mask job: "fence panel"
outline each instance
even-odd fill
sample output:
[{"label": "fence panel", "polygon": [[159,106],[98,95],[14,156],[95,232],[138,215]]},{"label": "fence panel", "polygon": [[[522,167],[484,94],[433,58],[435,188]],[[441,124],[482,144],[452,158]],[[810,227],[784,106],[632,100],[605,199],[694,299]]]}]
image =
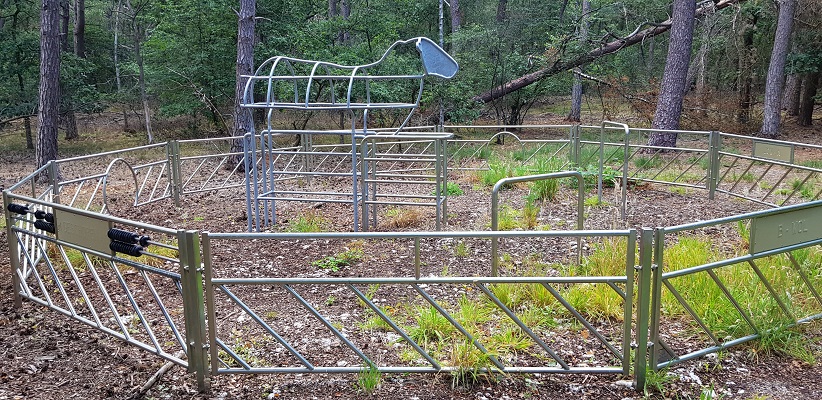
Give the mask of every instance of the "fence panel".
[{"label": "fence panel", "polygon": [[[452,372],[457,380],[482,371],[568,373],[629,373],[632,329],[634,231],[589,232],[497,232],[349,234],[254,234],[256,240],[271,242],[270,251],[246,261],[237,259],[236,248],[245,235],[204,234],[203,244],[206,255],[206,297],[209,310],[212,373],[307,373],[356,372],[373,367],[383,372]],[[583,266],[574,264],[574,252],[561,251],[548,259],[537,259],[541,247],[578,238],[592,242],[606,240],[629,255],[619,266],[619,275],[583,274]],[[489,277],[491,264],[487,247],[492,236],[501,237],[510,247],[515,240],[531,242],[534,251],[522,255],[522,243],[507,254],[499,277]],[[290,248],[304,248],[303,255],[290,254]],[[554,270],[567,261],[567,271]],[[565,336],[558,348],[557,335]]]},{"label": "fence panel", "polygon": [[[822,248],[822,229],[819,224],[822,213],[822,201],[770,211],[764,211],[705,222],[658,229],[655,254],[653,309],[650,348],[651,365],[654,369],[667,367],[763,337],[777,334],[781,330],[822,316],[822,297],[818,294],[822,286]],[[729,241],[712,241],[711,236],[721,231],[737,231],[736,239]]]}]

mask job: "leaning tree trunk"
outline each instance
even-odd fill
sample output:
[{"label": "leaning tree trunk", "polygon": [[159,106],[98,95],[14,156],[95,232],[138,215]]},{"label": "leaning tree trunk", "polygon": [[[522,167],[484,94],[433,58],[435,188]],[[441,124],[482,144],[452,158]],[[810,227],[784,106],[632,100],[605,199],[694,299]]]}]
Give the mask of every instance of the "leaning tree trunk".
[{"label": "leaning tree trunk", "polygon": [[38,118],[39,122],[36,147],[36,161],[38,168],[46,165],[49,161],[57,159],[57,131],[59,108],[59,81],[60,59],[60,0],[42,0],[41,14],[40,65],[39,99]]},{"label": "leaning tree trunk", "polygon": [[[240,0],[240,8],[238,18],[237,54],[236,63],[236,77],[235,98],[233,114],[234,120],[232,135],[236,138],[242,137],[247,133],[252,131],[253,123],[251,112],[240,107],[242,103],[247,78],[242,77],[253,74],[253,51],[255,31],[256,0]],[[243,150],[242,141],[235,139],[232,143],[232,152],[239,153]],[[242,155],[237,155],[234,160],[238,162],[242,159]]]},{"label": "leaning tree trunk", "polygon": [[820,75],[820,71],[818,71],[807,73],[804,82],[798,120],[798,124],[801,126],[812,126],[812,116],[815,103],[815,97],[817,92]]},{"label": "leaning tree trunk", "polygon": [[[687,73],[690,61],[694,26],[695,4],[694,0],[675,0],[673,7],[670,41],[667,58],[652,128],[656,129],[675,130],[679,129]],[[677,134],[673,132],[652,132],[649,137],[648,145],[662,147],[676,147]]]},{"label": "leaning tree trunk", "polygon": [[796,0],[778,0],[779,6],[779,13],[772,52],[767,75],[766,82],[764,105],[764,117],[760,135],[767,138],[774,138],[778,137],[781,115],[781,103],[783,87],[785,76],[785,66],[790,43],[790,39],[796,5]]},{"label": "leaning tree trunk", "polygon": [[[74,113],[74,107],[72,99],[72,90],[62,83],[60,103],[60,113],[58,119],[58,125],[62,125],[65,130],[65,140],[73,140],[79,138],[76,121]],[[62,51],[68,52],[72,50],[69,47],[69,25],[71,10],[72,8],[69,0],[63,0],[61,3],[62,14],[61,15],[61,43]]]}]

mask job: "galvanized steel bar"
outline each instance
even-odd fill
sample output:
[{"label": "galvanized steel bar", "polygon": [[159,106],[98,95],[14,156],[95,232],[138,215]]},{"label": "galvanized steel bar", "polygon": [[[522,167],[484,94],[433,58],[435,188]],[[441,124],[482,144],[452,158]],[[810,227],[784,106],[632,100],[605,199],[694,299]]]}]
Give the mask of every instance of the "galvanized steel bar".
[{"label": "galvanized steel bar", "polygon": [[764,275],[758,267],[753,260],[748,260],[748,263],[759,278],[778,305],[785,315],[793,321],[796,322],[797,318],[793,315],[772,286],[770,282]]},{"label": "galvanized steel bar", "polygon": [[204,391],[208,389],[208,383],[206,379],[208,364],[206,321],[204,306],[203,284],[199,237],[196,231],[185,231],[181,230],[177,232],[177,237],[180,254],[180,269],[186,338],[186,352],[189,361],[188,370],[195,374],[199,391]]},{"label": "galvanized steel bar", "polygon": [[637,293],[636,350],[634,358],[634,386],[637,391],[643,391],[646,383],[647,354],[648,350],[650,306],[651,298],[651,274],[653,266],[653,230],[648,228],[643,228],[640,235],[639,254],[639,264],[637,268],[639,272],[638,290]]},{"label": "galvanized steel bar", "polygon": [[580,323],[610,351],[615,356],[623,362],[623,354],[612,345],[578,310],[566,300],[562,296],[559,292],[550,285],[545,283],[540,284],[564,307],[573,315],[576,321]]},{"label": "galvanized steel bar", "polygon": [[786,253],[793,266],[807,287],[811,292],[819,304],[822,305],[822,298],[800,265],[796,260],[794,256],[789,252]]},{"label": "galvanized steel bar", "polygon": [[[633,311],[633,307],[635,296],[635,289],[634,285],[636,270],[637,230],[631,229],[627,238],[625,274],[626,278],[623,308],[623,327],[622,350],[622,372],[623,376],[629,376],[631,367],[631,347],[632,329],[634,326]],[[609,283],[613,288],[614,284]]]},{"label": "galvanized steel bar", "polygon": [[703,331],[715,344],[719,345],[722,341],[719,339],[690,305],[668,280],[667,278],[663,278],[663,284],[676,299],[679,303],[694,320],[699,325]]},{"label": "galvanized steel bar", "polygon": [[211,249],[211,243],[208,231],[203,231],[200,236],[200,241],[202,249],[203,261],[203,272],[204,292],[205,308],[207,325],[210,365],[212,374],[216,373],[219,368],[219,363],[216,327],[217,323],[216,316],[215,294],[213,280],[213,261]]}]

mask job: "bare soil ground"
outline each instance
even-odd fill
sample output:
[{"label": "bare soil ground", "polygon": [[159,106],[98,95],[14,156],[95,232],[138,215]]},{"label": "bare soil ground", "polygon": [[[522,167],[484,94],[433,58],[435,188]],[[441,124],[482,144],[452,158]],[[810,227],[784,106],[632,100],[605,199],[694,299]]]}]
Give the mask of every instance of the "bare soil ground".
[{"label": "bare soil ground", "polygon": [[[192,375],[174,366],[144,395],[138,396],[139,390],[164,363],[160,358],[125,344],[102,333],[30,303],[18,309],[13,307],[6,233],[4,229],[0,234],[0,383],[0,399],[31,399],[98,398],[125,399],[138,397],[160,399],[323,399],[346,398],[463,399],[614,399],[643,398],[822,399],[822,385],[818,381],[822,368],[776,354],[758,354],[745,345],[723,354],[681,364],[670,371],[673,378],[662,386],[662,391],[653,390],[638,394],[630,385],[629,378],[613,375],[510,375],[453,388],[450,375],[386,374],[375,392],[366,395],[356,386],[356,375],[299,375],[218,376],[211,381],[211,393],[198,393]],[[647,187],[632,192],[629,198],[629,225],[660,226],[724,216],[754,210],[754,205],[724,198],[709,202],[702,192],[678,194],[664,188]],[[455,214],[448,229],[486,229],[487,213],[476,205],[488,203],[488,192],[470,192],[449,199],[449,212]],[[175,225],[187,223],[194,229],[210,229],[214,231],[243,230],[244,218],[233,218],[227,227],[225,218],[208,218],[213,215],[224,215],[233,205],[220,203],[220,195],[192,201],[190,206],[206,217],[202,220],[174,220]],[[32,169],[32,159],[0,156],[5,167],[0,175],[0,186],[7,187]],[[541,221],[572,221],[573,202],[570,194],[563,194],[558,207],[542,210]],[[585,228],[604,228],[613,226],[614,208],[588,214]],[[822,356],[818,343],[821,325],[815,323],[805,327],[804,332],[817,358]],[[344,227],[348,222],[347,214],[330,210],[329,214],[344,215],[333,223]],[[423,217],[412,230],[428,229],[433,223]],[[167,215],[158,216],[147,213],[140,218],[165,222]],[[516,206],[521,194],[509,193],[505,200]],[[285,217],[296,215],[300,207],[283,210]],[[319,258],[310,254],[303,254],[310,259]]]}]

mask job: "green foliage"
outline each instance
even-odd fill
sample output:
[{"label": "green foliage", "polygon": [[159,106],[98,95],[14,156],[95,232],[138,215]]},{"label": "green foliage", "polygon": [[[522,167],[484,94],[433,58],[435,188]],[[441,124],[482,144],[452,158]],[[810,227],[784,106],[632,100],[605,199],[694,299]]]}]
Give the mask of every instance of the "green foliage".
[{"label": "green foliage", "polygon": [[654,371],[649,368],[646,372],[646,381],[644,391],[645,395],[650,396],[653,392],[664,394],[667,390],[665,387],[676,380],[676,375],[668,373],[667,369],[663,369],[658,371]]},{"label": "green foliage", "polygon": [[469,254],[469,250],[467,245],[464,240],[460,240],[456,245],[454,248],[454,254],[456,257],[463,258],[467,257]]},{"label": "green foliage", "polygon": [[409,336],[416,341],[421,342],[441,341],[450,336],[456,329],[449,321],[432,306],[426,307],[417,307],[415,310],[415,317],[416,325],[409,330]]},{"label": "green foliage", "polygon": [[584,206],[589,207],[593,207],[597,208],[602,207],[606,207],[610,205],[609,203],[603,200],[601,200],[596,196],[591,196],[593,197],[589,197],[584,200]]},{"label": "green foliage", "polygon": [[378,387],[382,378],[381,373],[375,364],[369,363],[368,365],[363,367],[357,374],[357,386],[362,392],[369,394],[373,393]]},{"label": "green foliage", "polygon": [[643,170],[657,168],[663,165],[664,162],[661,157],[655,155],[651,157],[639,157],[634,160],[634,164],[638,169]]},{"label": "green foliage", "polygon": [[[498,162],[496,163],[490,163],[488,170],[480,171],[478,173],[482,183],[487,186],[492,187],[500,180],[515,176],[514,169],[510,164]],[[507,184],[502,186],[505,188],[510,187],[510,184]]]},{"label": "green foliage", "polygon": [[815,339],[811,340],[795,328],[784,326],[776,326],[763,332],[761,338],[757,341],[751,344],[751,349],[757,357],[762,356],[781,355],[796,359],[811,365],[816,365],[816,356],[811,348],[819,339]]},{"label": "green foliage", "polygon": [[[455,182],[447,182],[446,186],[443,188],[443,192],[449,196],[458,196],[464,194],[464,192],[460,186]],[[436,193],[432,192],[431,194],[433,195]]]},{"label": "green foliage", "polygon": [[332,256],[328,256],[320,260],[314,261],[311,265],[315,267],[336,272],[340,271],[344,267],[350,266],[355,263],[361,260],[363,256],[363,251],[358,248],[353,248],[340,253],[338,253]]},{"label": "green foliage", "polygon": [[541,208],[532,201],[528,199],[522,209],[521,226],[525,229],[533,230],[537,226],[537,222],[540,209]]},{"label": "green foliage", "polygon": [[310,211],[300,215],[295,219],[290,220],[288,223],[287,231],[304,233],[311,232],[321,232],[327,229],[329,221],[318,213]]},{"label": "green foliage", "polygon": [[[589,165],[584,169],[579,169],[579,171],[582,175],[585,186],[591,186],[596,187],[597,185],[599,173],[599,167],[596,165]],[[620,171],[617,171],[608,166],[603,166],[602,179],[603,188],[611,188],[615,186],[618,177],[622,176]],[[577,178],[568,178],[569,187],[576,189],[578,188]]]}]

